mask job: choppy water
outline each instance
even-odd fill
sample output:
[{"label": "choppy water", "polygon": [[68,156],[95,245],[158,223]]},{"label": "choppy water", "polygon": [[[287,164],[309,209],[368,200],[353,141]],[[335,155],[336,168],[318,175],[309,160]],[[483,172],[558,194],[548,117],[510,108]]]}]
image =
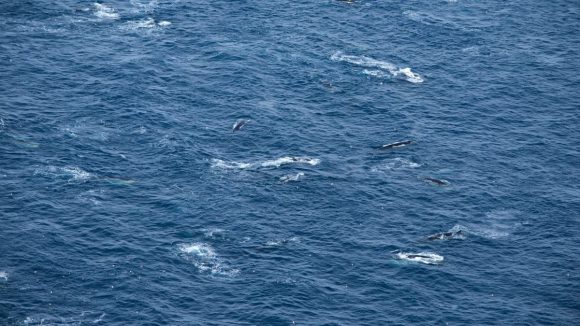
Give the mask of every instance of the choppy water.
[{"label": "choppy water", "polygon": [[[327,1],[205,1],[167,0],[95,1],[1,0],[0,5],[0,325],[407,325],[573,325],[580,321],[580,159],[580,32],[580,4],[576,1]],[[407,146],[381,150],[380,145],[411,139]],[[251,121],[234,133],[232,125],[241,118]]]}]

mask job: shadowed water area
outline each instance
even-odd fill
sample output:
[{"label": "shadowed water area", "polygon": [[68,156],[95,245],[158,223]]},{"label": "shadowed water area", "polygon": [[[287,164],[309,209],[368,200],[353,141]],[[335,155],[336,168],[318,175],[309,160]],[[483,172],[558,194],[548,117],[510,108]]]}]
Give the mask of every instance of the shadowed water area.
[{"label": "shadowed water area", "polygon": [[572,325],[580,321],[580,52],[580,4],[576,1],[487,0],[425,1],[222,1],[150,0],[106,1],[0,0],[0,325],[534,325]]}]

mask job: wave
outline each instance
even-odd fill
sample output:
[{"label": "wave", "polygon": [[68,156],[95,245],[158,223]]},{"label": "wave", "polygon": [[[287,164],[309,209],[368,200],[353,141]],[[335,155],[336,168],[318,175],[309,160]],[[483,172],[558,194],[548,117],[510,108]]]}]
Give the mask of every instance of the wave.
[{"label": "wave", "polygon": [[251,163],[247,163],[231,161],[230,162],[218,159],[212,159],[211,168],[230,169],[241,169],[264,168],[277,168],[283,165],[292,164],[306,164],[314,166],[318,165],[321,161],[319,159],[307,157],[295,157],[286,156],[277,159]]},{"label": "wave", "polygon": [[408,67],[402,68],[388,62],[374,59],[369,57],[361,56],[346,55],[339,51],[330,56],[331,61],[345,62],[364,67],[371,68],[378,68],[383,70],[363,70],[363,73],[376,77],[382,77],[386,76],[383,72],[388,72],[391,76],[402,78],[412,83],[422,83],[424,80],[419,74],[415,73]]},{"label": "wave", "polygon": [[95,9],[94,15],[100,18],[105,19],[116,20],[120,18],[120,16],[115,9],[106,5],[99,3],[94,3],[93,5]]},{"label": "wave", "polygon": [[204,273],[209,273],[212,275],[229,276],[233,276],[238,274],[240,270],[232,268],[218,256],[213,248],[208,243],[191,243],[189,244],[183,244],[179,245],[179,250],[184,256],[184,258],[192,262],[199,272]]},{"label": "wave", "polygon": [[435,253],[425,252],[412,253],[408,252],[399,252],[394,255],[395,259],[431,265],[436,265],[440,264],[444,261],[444,257]]}]

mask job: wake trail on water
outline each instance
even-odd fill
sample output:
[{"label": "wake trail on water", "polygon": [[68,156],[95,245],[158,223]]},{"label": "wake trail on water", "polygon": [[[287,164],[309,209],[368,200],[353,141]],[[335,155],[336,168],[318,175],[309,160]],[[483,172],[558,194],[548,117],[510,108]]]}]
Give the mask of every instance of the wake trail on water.
[{"label": "wake trail on water", "polygon": [[212,159],[211,163],[211,167],[217,169],[240,169],[242,170],[247,169],[270,168],[278,168],[281,166],[291,164],[304,164],[314,166],[320,164],[320,159],[313,158],[307,157],[298,157],[286,156],[276,159],[249,163],[230,161],[226,161],[219,159]]},{"label": "wake trail on water", "polygon": [[387,76],[386,73],[390,74],[391,76],[401,78],[412,83],[423,83],[424,81],[423,77],[413,71],[408,67],[399,67],[389,62],[377,60],[369,57],[363,56],[346,55],[339,51],[330,56],[331,61],[345,62],[363,67],[372,68],[378,68],[381,70],[363,70],[363,73],[375,77],[382,77]]}]

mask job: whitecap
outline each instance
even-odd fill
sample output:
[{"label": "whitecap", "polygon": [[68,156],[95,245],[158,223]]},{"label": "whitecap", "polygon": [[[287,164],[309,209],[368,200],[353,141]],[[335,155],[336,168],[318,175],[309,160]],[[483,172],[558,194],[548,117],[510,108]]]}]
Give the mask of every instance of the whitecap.
[{"label": "whitecap", "polygon": [[168,21],[160,21],[156,24],[161,27],[165,27],[171,25],[172,23]]},{"label": "whitecap", "polygon": [[434,253],[426,252],[413,253],[405,252],[399,252],[394,255],[396,259],[425,264],[434,265],[441,264],[445,258],[442,256]]},{"label": "whitecap", "polygon": [[191,243],[189,244],[180,244],[178,247],[184,258],[189,261],[202,273],[209,273],[213,275],[228,276],[236,276],[240,271],[231,267],[219,257],[213,247],[206,243]]},{"label": "whitecap", "polygon": [[[330,56],[331,61],[345,62],[364,67],[371,68],[378,68],[387,72],[394,77],[400,77],[412,83],[422,83],[424,80],[419,74],[415,73],[408,67],[398,67],[391,63],[374,59],[369,57],[361,56],[346,55],[339,51]],[[365,69],[362,73],[376,77],[383,77],[386,75],[380,70],[369,70]]]},{"label": "whitecap", "polygon": [[99,17],[99,18],[115,20],[120,18],[119,14],[117,13],[115,9],[106,5],[98,3],[94,3],[93,5],[95,8],[95,13],[94,11],[95,16]]},{"label": "whitecap", "polygon": [[297,181],[306,174],[302,173],[304,172],[300,172],[296,174],[291,174],[280,177],[280,179],[279,180],[284,183],[286,183],[292,181]]},{"label": "whitecap", "polygon": [[8,273],[4,271],[0,271],[0,279],[4,279],[4,281],[8,281]]}]

